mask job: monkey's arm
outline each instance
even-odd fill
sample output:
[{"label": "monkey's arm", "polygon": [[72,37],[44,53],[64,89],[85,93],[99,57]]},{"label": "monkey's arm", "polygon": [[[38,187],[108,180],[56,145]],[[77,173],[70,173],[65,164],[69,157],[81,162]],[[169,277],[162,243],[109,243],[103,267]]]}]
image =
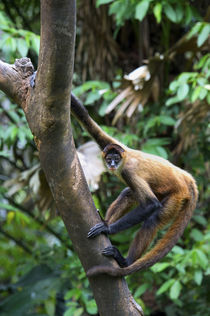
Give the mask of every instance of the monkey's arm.
[{"label": "monkey's arm", "polygon": [[[118,144],[123,147],[125,147],[125,146],[110,136],[105,132],[100,127],[89,115],[88,111],[87,110],[79,99],[72,93],[71,94],[71,111],[75,117],[79,122],[88,132],[95,140],[102,150],[103,149],[109,144],[112,143]],[[35,87],[36,75],[37,71],[35,71],[31,77],[30,82],[31,87],[33,88]]]},{"label": "monkey's arm", "polygon": [[122,231],[144,221],[152,215],[153,213],[158,214],[162,208],[162,205],[151,190],[148,184],[142,179],[138,179],[138,192],[137,199],[140,203],[139,206],[134,209],[119,219],[115,222],[108,225],[105,223],[101,223],[97,224],[93,227],[91,229],[88,234],[88,238],[94,237],[101,233],[110,234],[114,234],[120,231]]},{"label": "monkey's arm", "polygon": [[75,117],[79,122],[88,132],[95,140],[102,150],[109,144],[112,143],[118,144],[123,147],[123,145],[115,139],[110,136],[102,130],[100,126],[91,118],[87,110],[79,99],[72,93],[71,94],[71,111]]},{"label": "monkey's arm", "polygon": [[105,222],[109,225],[114,222],[115,222],[121,217],[129,211],[134,205],[137,202],[133,191],[128,187],[122,191],[115,201],[113,201],[111,205],[109,207],[106,213],[105,220]]},{"label": "monkey's arm", "polygon": [[[135,192],[128,188],[123,191],[122,192],[116,201],[114,201],[110,207],[109,214],[108,213],[109,219],[115,218],[111,216],[116,210],[117,214],[116,221],[109,221],[108,224],[104,223],[100,223],[91,228],[88,234],[88,237],[91,238],[96,236],[101,233],[112,234],[122,231],[139,223],[144,221],[144,226],[151,226],[151,236],[153,236],[152,229],[154,225],[154,231],[159,219],[159,215],[162,209],[162,205],[151,190],[149,186],[143,179],[139,178],[138,180],[133,181],[132,185]],[[121,267],[126,267],[133,262],[133,256],[132,252],[127,258],[124,258],[116,247],[111,246],[106,248],[101,252],[106,256],[111,256],[115,258],[115,259]],[[124,210],[123,206],[122,201],[126,201],[126,207],[129,203],[137,201],[135,200],[139,200],[140,205],[122,217]],[[123,208],[120,210],[121,206]],[[122,216],[121,218],[118,217]]]},{"label": "monkey's arm", "polygon": [[139,223],[140,223],[150,217],[154,212],[158,214],[161,210],[162,209],[162,205],[158,200],[156,201],[150,201],[146,207],[139,206],[125,215],[115,222],[109,225],[105,223],[99,223],[92,227],[89,232],[88,234],[88,238],[92,238],[100,234],[101,233],[110,234],[114,234],[129,228]]}]

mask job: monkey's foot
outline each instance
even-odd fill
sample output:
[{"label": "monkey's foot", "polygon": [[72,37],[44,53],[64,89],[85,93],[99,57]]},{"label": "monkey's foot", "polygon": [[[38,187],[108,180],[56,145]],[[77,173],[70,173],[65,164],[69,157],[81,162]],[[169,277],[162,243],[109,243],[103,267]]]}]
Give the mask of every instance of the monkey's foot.
[{"label": "monkey's foot", "polygon": [[119,250],[116,247],[112,246],[108,246],[110,247],[106,247],[102,252],[102,254],[109,257],[113,257],[121,267],[125,267],[128,266],[127,261],[121,254]]},{"label": "monkey's foot", "polygon": [[107,225],[103,222],[104,223],[99,223],[92,227],[88,233],[88,237],[87,235],[88,238],[92,238],[102,233],[107,234],[109,233],[109,229]]}]

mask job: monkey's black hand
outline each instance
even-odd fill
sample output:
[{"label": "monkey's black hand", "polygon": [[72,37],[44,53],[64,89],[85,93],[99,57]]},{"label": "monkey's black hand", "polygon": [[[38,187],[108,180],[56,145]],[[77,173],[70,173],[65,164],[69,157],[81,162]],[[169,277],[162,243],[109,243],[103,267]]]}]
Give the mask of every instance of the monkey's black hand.
[{"label": "monkey's black hand", "polygon": [[109,227],[103,222],[104,223],[99,223],[92,227],[89,232],[87,237],[90,238],[92,238],[102,233],[107,234],[109,233]]},{"label": "monkey's black hand", "polygon": [[106,247],[102,252],[102,254],[109,257],[113,257],[121,267],[125,267],[128,266],[126,259],[122,256],[120,252],[117,248],[113,246],[108,246],[110,247]]},{"label": "monkey's black hand", "polygon": [[36,75],[37,71],[35,71],[31,77],[30,81],[30,85],[33,89],[35,87],[35,83]]}]

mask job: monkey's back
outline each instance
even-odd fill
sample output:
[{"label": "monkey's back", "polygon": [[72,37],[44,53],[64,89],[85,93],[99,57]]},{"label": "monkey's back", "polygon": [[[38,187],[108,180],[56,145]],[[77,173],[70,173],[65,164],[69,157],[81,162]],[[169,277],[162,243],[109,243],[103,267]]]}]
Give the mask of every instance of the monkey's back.
[{"label": "monkey's back", "polygon": [[188,197],[190,193],[190,187],[192,186],[197,196],[197,187],[194,179],[189,173],[182,169],[174,165],[167,160],[161,157],[154,155],[135,150],[130,149],[128,154],[125,158],[124,168],[131,170],[132,174],[137,176],[143,179],[148,183],[155,195],[159,198],[163,197],[171,193],[178,193],[180,192]]}]

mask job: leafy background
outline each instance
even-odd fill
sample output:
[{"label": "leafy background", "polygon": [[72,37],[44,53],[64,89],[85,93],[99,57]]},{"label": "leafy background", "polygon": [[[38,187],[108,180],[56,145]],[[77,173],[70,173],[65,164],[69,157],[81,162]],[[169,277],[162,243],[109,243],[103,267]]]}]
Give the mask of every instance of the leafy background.
[{"label": "leafy background", "polygon": [[[210,129],[209,122],[210,86],[209,82],[210,70],[209,38],[210,30],[210,8],[207,1],[143,0],[103,0],[91,1],[79,0],[78,4],[78,20],[76,45],[75,72],[73,80],[74,91],[83,101],[92,116],[105,130],[128,146],[164,157],[193,174],[197,182],[200,196],[198,205],[183,237],[166,257],[149,269],[127,277],[129,287],[135,298],[143,307],[146,315],[197,316],[208,314],[210,297],[209,278],[210,269],[208,265],[210,232],[207,214],[210,201],[210,189],[208,181],[210,174]],[[0,315],[63,315],[68,316],[97,315],[97,309],[87,279],[53,203],[38,160],[37,151],[23,112],[1,92],[0,97],[0,158],[1,199],[0,204],[0,279]],[[0,58],[11,64],[18,58],[26,56],[30,57],[36,68],[39,49],[39,1],[35,0],[29,1],[0,1]],[[107,208],[124,186],[115,178],[104,172],[100,179],[99,189],[92,189],[93,197],[97,208],[104,214]],[[125,255],[136,231],[134,228],[111,238]],[[87,142],[89,137],[73,118],[74,136],[77,147]],[[135,79],[131,72],[138,69]]]}]

